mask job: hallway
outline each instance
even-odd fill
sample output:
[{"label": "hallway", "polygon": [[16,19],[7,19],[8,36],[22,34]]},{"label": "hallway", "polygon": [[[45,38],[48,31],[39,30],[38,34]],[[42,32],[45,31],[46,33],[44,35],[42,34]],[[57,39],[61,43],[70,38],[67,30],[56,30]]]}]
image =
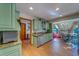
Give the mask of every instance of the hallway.
[{"label": "hallway", "polygon": [[22,51],[22,55],[25,56],[70,56],[71,54],[71,50],[62,40],[55,38],[55,39],[49,42],[42,46],[38,48],[30,46],[27,42],[24,41],[23,44]]}]

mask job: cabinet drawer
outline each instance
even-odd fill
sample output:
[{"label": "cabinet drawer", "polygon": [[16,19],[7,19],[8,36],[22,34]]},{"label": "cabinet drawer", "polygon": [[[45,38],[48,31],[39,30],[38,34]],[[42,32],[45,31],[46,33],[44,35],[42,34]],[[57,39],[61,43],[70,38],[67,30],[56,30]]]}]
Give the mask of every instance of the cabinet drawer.
[{"label": "cabinet drawer", "polygon": [[42,36],[41,35],[38,39],[38,43],[37,41],[38,45],[38,46],[42,44],[43,44],[44,41]]},{"label": "cabinet drawer", "polygon": [[15,49],[11,51],[10,50],[8,54],[5,55],[8,56],[19,56],[20,54],[20,48],[16,48],[18,49]]},{"label": "cabinet drawer", "polygon": [[5,56],[12,55],[16,56],[14,55],[20,55],[19,52],[20,54],[21,45],[17,45],[15,46],[14,46],[6,48],[0,50],[0,55]]}]

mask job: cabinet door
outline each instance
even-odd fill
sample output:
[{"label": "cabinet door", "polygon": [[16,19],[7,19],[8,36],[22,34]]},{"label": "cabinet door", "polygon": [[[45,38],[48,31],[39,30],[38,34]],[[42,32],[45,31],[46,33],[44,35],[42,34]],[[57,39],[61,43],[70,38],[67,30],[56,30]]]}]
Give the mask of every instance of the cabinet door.
[{"label": "cabinet door", "polygon": [[38,45],[38,46],[43,44],[44,43],[43,36],[39,36],[41,37],[38,37],[38,43],[37,41]]},{"label": "cabinet door", "polygon": [[33,44],[36,48],[37,47],[38,39],[38,37],[34,37],[33,35]]},{"label": "cabinet door", "polygon": [[16,26],[15,24],[15,29],[20,31],[20,25],[18,21],[17,22],[19,15],[20,12],[18,11],[16,11],[16,17],[15,22]]},{"label": "cabinet door", "polygon": [[42,24],[40,19],[38,25],[38,29],[41,33],[42,29]]},{"label": "cabinet door", "polygon": [[11,28],[15,30],[19,27],[17,27],[18,21],[17,23],[17,18],[19,14],[20,13],[16,12],[16,5],[15,4],[11,4],[12,8],[11,13],[12,17],[11,15],[12,19],[11,17],[12,24]]},{"label": "cabinet door", "polygon": [[17,16],[16,11],[16,7],[15,3],[3,3],[1,4],[0,5],[0,31],[5,31],[6,29],[6,31],[10,30],[8,31],[13,30],[18,30],[19,29],[19,25],[16,18]]},{"label": "cabinet door", "polygon": [[51,34],[46,34],[46,42],[50,40],[51,40]]},{"label": "cabinet door", "polygon": [[34,26],[36,32],[37,30],[38,32],[39,25],[38,27],[39,23],[37,19],[36,19],[34,23],[35,23],[35,28]]},{"label": "cabinet door", "polygon": [[17,56],[21,55],[21,44],[17,44],[17,45],[5,48],[0,49],[0,56]]},{"label": "cabinet door", "polygon": [[39,25],[40,22],[37,18],[33,20],[33,29],[35,32],[41,30],[39,29],[40,27],[40,23]]},{"label": "cabinet door", "polygon": [[51,34],[48,34],[48,40],[51,40]]},{"label": "cabinet door", "polygon": [[11,4],[6,3],[2,3],[1,5],[0,3],[0,28],[11,28],[12,22],[11,15],[12,17],[11,12]]}]

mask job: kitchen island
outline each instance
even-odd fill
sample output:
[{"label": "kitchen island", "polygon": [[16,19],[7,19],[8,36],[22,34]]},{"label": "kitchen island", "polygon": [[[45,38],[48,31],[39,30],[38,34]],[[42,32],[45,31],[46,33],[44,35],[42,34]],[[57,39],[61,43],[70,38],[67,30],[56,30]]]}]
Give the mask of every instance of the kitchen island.
[{"label": "kitchen island", "polygon": [[33,36],[33,44],[35,47],[39,47],[46,43],[47,42],[51,40],[52,40],[52,34],[51,33],[39,32],[38,33],[34,33]]}]

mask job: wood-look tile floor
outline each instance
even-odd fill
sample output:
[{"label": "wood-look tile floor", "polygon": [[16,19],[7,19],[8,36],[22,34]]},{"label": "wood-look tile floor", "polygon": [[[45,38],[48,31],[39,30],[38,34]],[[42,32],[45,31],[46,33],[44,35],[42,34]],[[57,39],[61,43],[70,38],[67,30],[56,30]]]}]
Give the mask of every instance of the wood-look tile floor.
[{"label": "wood-look tile floor", "polygon": [[25,56],[71,56],[71,48],[70,48],[60,39],[54,38],[56,39],[54,39],[51,41],[38,48],[34,47],[30,45],[28,45],[30,44],[25,41],[27,40],[23,41],[22,51],[22,55]]}]

